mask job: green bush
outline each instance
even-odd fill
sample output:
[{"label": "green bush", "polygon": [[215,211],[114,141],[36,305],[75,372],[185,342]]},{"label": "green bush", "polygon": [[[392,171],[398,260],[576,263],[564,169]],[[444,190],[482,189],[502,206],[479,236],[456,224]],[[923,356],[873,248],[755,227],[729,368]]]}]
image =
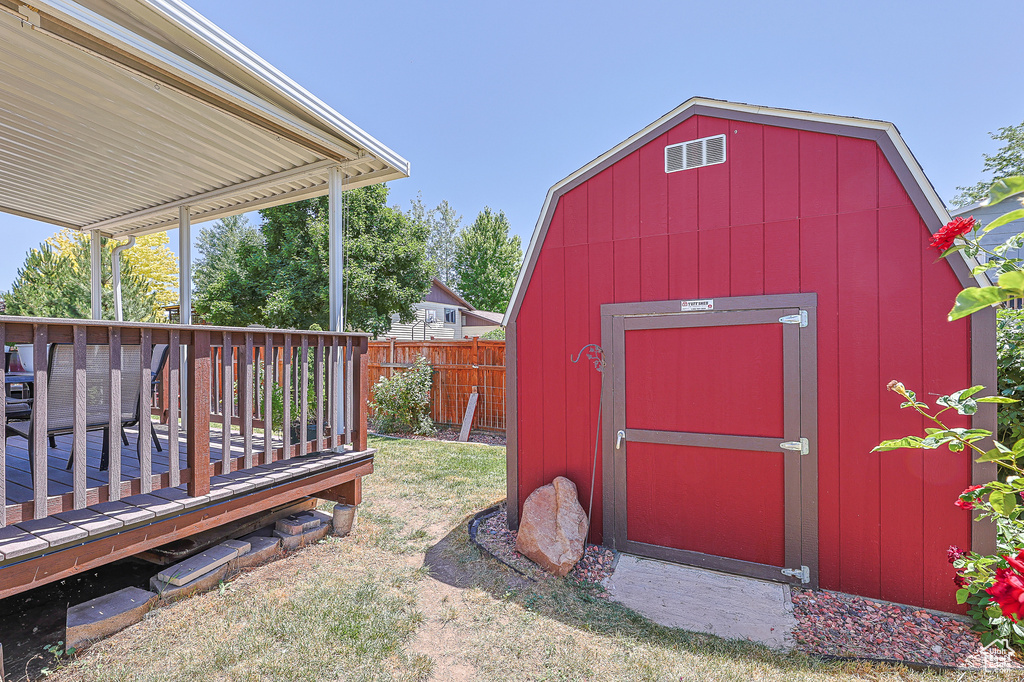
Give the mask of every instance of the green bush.
[{"label": "green bush", "polygon": [[429,362],[425,358],[419,357],[408,370],[378,380],[374,387],[374,400],[371,404],[374,414],[373,421],[376,429],[383,433],[413,433],[421,435],[432,435],[437,432],[430,415],[430,394],[433,370]]},{"label": "green bush", "polygon": [[484,335],[479,338],[489,340],[505,340],[505,327],[501,326],[484,334]]},{"label": "green bush", "polygon": [[[1000,309],[997,314],[997,335],[998,389],[999,395],[1020,400],[1024,399],[1024,310],[1012,309]],[[1014,442],[1024,437],[1024,402],[999,405],[997,438],[1003,442]]]}]

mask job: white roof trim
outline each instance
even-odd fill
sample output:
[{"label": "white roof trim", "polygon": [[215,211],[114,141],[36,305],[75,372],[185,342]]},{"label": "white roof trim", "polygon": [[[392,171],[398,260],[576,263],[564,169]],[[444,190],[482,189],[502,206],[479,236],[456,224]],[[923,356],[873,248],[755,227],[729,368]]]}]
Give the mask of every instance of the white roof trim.
[{"label": "white roof trim", "polygon": [[[535,253],[540,247],[538,240],[544,226],[545,219],[552,204],[560,195],[563,188],[655,130],[692,108],[699,105],[720,110],[724,113],[735,112],[774,116],[782,118],[874,129],[885,133],[893,144],[923,192],[929,205],[943,224],[948,223],[951,218],[944,205],[913,155],[893,124],[882,121],[760,106],[696,97],[687,101],[557,183],[550,188],[547,194],[534,230],[511,298],[503,320],[503,325],[507,326],[510,322],[511,313],[519,299],[526,275],[527,264],[532,262]],[[969,269],[973,269],[980,262],[968,256],[959,252]],[[990,286],[991,282],[985,273],[974,276],[980,286]]]}]

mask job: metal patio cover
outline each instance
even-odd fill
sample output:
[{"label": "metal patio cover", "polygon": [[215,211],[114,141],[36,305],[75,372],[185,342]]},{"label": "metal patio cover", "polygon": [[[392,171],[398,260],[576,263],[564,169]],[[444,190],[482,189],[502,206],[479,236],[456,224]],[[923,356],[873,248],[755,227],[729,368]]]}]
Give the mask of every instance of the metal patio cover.
[{"label": "metal patio cover", "polygon": [[177,228],[180,208],[185,205],[194,223],[328,193],[329,168],[341,167],[346,189],[408,176],[408,162],[373,138],[179,0],[34,0],[31,6],[0,0],[0,207],[2,211],[57,225],[118,237]]}]

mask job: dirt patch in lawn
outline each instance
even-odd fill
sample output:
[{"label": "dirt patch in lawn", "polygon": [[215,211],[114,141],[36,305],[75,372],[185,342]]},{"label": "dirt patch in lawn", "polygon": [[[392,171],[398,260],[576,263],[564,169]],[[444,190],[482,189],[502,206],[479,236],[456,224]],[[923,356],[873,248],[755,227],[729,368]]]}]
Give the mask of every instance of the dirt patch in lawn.
[{"label": "dirt patch in lawn", "polygon": [[378,452],[374,474],[366,480],[357,528],[346,538],[331,538],[266,566],[259,567],[209,593],[156,610],[142,622],[87,650],[53,676],[59,680],[566,680],[695,681],[716,680],[935,680],[1016,679],[913,671],[888,664],[829,662],[799,654],[781,654],[757,645],[661,627],[575,583],[559,579],[530,582],[472,544],[466,528],[472,515],[504,498],[504,452],[499,448],[420,441],[373,439]]}]

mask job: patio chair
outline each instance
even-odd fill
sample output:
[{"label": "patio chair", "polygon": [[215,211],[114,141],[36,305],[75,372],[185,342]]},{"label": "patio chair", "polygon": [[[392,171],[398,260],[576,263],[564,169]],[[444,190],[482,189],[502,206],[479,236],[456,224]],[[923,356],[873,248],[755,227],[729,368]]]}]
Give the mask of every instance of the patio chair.
[{"label": "patio chair", "polygon": [[[54,438],[59,435],[68,435],[74,433],[74,349],[71,344],[54,344],[50,345],[48,357],[47,392],[47,435],[51,447],[56,447]],[[86,431],[103,430],[103,438],[101,470],[105,468],[108,454],[109,425],[109,348],[104,345],[88,345],[86,351]],[[122,380],[121,421],[118,428],[135,418],[139,394],[140,346],[122,346]],[[33,455],[37,410],[35,404],[28,422],[7,423],[6,434],[27,438],[29,455]],[[71,467],[75,453],[73,446],[67,466]]]},{"label": "patio chair", "polygon": [[[169,348],[169,344],[157,344],[153,346],[151,358],[151,385],[155,385],[162,372],[168,356]],[[124,423],[121,427],[132,426],[140,423],[139,406],[138,400],[136,400],[134,415],[132,421]],[[162,448],[154,424],[149,419],[151,428],[152,440],[156,447],[158,452],[162,452]],[[127,446],[129,442],[122,428],[122,441]]]}]

